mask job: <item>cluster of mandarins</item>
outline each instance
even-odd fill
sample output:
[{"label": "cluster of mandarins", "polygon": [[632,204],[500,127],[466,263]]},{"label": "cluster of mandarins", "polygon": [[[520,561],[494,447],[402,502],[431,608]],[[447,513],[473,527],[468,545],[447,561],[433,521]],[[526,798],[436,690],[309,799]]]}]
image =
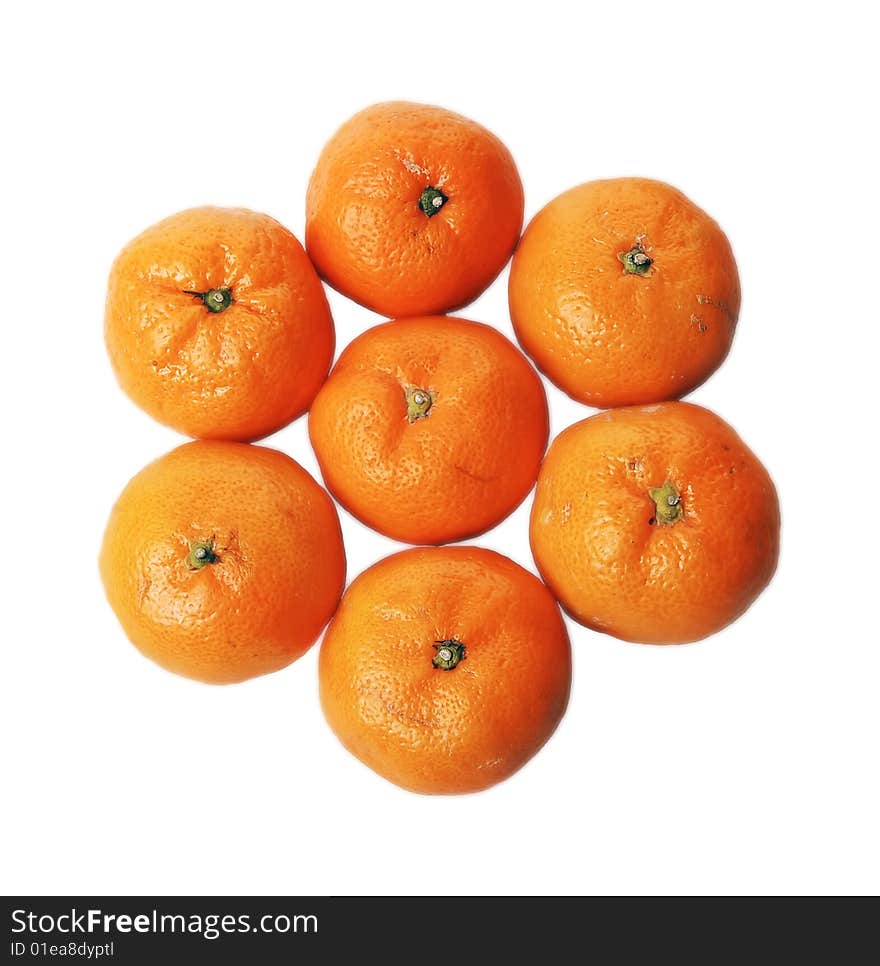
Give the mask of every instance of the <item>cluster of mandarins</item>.
[{"label": "cluster of mandarins", "polygon": [[[673,401],[707,379],[729,351],[741,299],[737,270],[727,239],[714,221],[668,184],[632,178],[587,183],[558,196],[534,218],[522,238],[523,190],[512,156],[494,135],[464,117],[434,107],[392,102],[367,109],[342,125],[319,157],[307,194],[306,252],[291,233],[265,214],[205,207],[169,217],[134,239],[113,264],[107,301],[106,342],[118,380],[132,399],[158,420],[197,439],[149,465],[128,484],[111,514],[100,558],[106,593],[128,636],[145,654],[172,671],[213,684],[238,681],[283,668],[307,650],[329,622],[319,659],[321,701],[329,723],[350,752],[391,781],[419,792],[454,793],[486,788],[513,773],[546,742],[566,710],[571,678],[570,642],[556,600],[580,623],[623,639],[657,644],[693,641],[719,630],[743,612],[771,579],[777,561],[780,520],[775,488],[765,469],[729,426],[704,408]],[[359,575],[344,595],[345,557],[337,511],[326,492],[288,455],[247,444],[280,428],[308,409],[311,440],[328,490],[357,518],[389,537],[421,546],[391,556]],[[550,379],[577,400],[606,410],[565,429],[548,448],[548,405],[540,377],[517,347],[490,326],[441,314],[471,302],[492,282],[513,253],[509,292],[512,322],[523,348]],[[485,532],[519,505],[537,481],[529,535],[543,583],[503,555],[473,547],[437,547]],[[319,274],[340,292],[390,319],[353,339],[330,372],[335,332]]]}]

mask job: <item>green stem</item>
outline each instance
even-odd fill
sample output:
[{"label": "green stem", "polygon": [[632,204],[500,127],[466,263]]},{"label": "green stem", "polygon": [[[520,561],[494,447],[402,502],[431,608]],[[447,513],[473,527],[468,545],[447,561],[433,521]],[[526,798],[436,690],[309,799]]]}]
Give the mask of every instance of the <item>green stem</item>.
[{"label": "green stem", "polygon": [[667,480],[662,487],[650,488],[648,492],[651,499],[655,505],[655,511],[653,520],[661,524],[672,525],[683,516],[683,508],[680,494],[677,488],[671,481]]},{"label": "green stem", "polygon": [[184,294],[188,294],[200,298],[207,309],[213,313],[220,313],[230,306],[233,302],[232,291],[228,288],[213,288],[203,292],[184,290]]},{"label": "green stem", "polygon": [[433,404],[433,397],[429,391],[416,387],[411,387],[405,391],[405,398],[407,406],[407,419],[411,423],[427,416]]},{"label": "green stem", "polygon": [[432,186],[427,186],[422,192],[419,198],[418,206],[423,213],[429,218],[438,213],[443,206],[448,201],[448,197],[439,189]]},{"label": "green stem", "polygon": [[464,644],[455,639],[448,639],[444,640],[439,640],[434,644],[435,654],[432,660],[434,668],[448,671],[454,669],[465,657],[466,649]]},{"label": "green stem", "polygon": [[647,254],[640,243],[636,243],[628,252],[618,254],[618,259],[622,262],[625,273],[641,276],[645,276],[649,273],[654,260]]},{"label": "green stem", "polygon": [[187,559],[187,563],[190,570],[200,570],[209,564],[215,563],[220,559],[215,552],[213,540],[209,541],[193,541],[190,545],[190,550]]}]

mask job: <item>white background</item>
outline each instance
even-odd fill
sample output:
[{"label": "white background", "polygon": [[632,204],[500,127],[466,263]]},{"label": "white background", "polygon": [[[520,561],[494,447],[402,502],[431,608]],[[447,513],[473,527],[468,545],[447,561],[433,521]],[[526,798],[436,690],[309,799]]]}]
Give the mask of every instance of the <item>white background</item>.
[{"label": "white background", "polygon": [[[876,386],[878,362],[878,197],[876,23],[871,4],[564,4],[390,3],[271,5],[250,3],[18,4],[4,16],[2,196],[2,540],[3,890],[12,893],[354,894],[870,892],[878,890],[878,544],[880,512]],[[396,97],[443,104],[484,122],[511,147],[526,186],[527,217],[576,182],[634,173],[672,181],[721,222],[737,253],[745,293],[739,328],[729,361],[693,398],[727,418],[772,470],[783,507],[783,554],[773,585],[736,625],[699,645],[666,649],[625,644],[571,624],[575,674],[570,710],[550,744],[513,779],[479,796],[421,798],[388,785],[347,754],[324,724],[316,693],[316,648],[286,671],[239,686],[215,689],[174,677],[143,659],[125,639],[103,598],[95,560],[110,505],[131,475],[182,440],[136,409],[115,385],[101,339],[104,288],[111,259],[130,237],[167,214],[197,204],[243,205],[272,213],[302,238],[306,181],[323,142],[351,113],[372,102]],[[342,512],[351,578],[399,545],[374,535]],[[480,542],[532,567],[526,535],[529,502]],[[512,332],[506,309],[506,274],[463,314]],[[378,318],[331,292],[340,348]],[[269,441],[316,473],[303,418]],[[553,434],[590,412],[549,387]]]}]

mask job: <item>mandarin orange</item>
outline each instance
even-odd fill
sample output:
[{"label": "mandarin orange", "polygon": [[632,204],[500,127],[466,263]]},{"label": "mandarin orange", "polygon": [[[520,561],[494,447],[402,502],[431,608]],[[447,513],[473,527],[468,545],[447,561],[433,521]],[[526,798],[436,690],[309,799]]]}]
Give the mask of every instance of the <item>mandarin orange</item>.
[{"label": "mandarin orange", "polygon": [[110,516],[101,549],[100,570],[108,599],[128,637],[145,655],[170,671],[208,683],[236,682],[283,668],[308,650],[336,608],[345,580],[345,558],[337,512],[327,493],[295,461],[275,450],[231,442],[196,441],[181,446],[142,469],[125,487]]},{"label": "mandarin orange", "polygon": [[110,273],[105,316],[106,345],[119,383],[132,400],[157,420],[189,436],[249,441],[276,431],[306,410],[327,374],[333,355],[335,339],[332,319],[321,282],[298,240],[270,216],[242,209],[205,207],[187,210],[155,224],[129,243],[117,258]]},{"label": "mandarin orange", "polygon": [[514,257],[509,280],[509,298],[512,321],[523,348],[550,379],[574,399],[600,408],[660,401],[680,397],[702,383],[724,360],[732,341],[740,304],[740,286],[736,264],[728,240],[715,221],[677,190],[664,183],[641,178],[621,178],[587,183],[561,194],[536,215],[527,228]]},{"label": "mandarin orange", "polygon": [[707,409],[685,403],[672,403],[616,409],[590,417],[564,430],[550,446],[540,473],[531,515],[530,536],[534,557],[542,576],[568,612],[583,624],[627,640],[657,644],[691,642],[718,631],[741,615],[768,584],[775,570],[779,551],[780,515],[775,487],[765,468],[729,425]]},{"label": "mandarin orange", "polygon": [[548,436],[548,411],[541,380],[521,352],[494,328],[455,317],[421,317],[382,323],[359,336],[346,348],[314,402],[309,419],[310,436],[326,484],[341,503],[370,527],[399,540],[415,543],[442,543],[472,536],[497,524],[525,498],[535,481]]},{"label": "mandarin orange", "polygon": [[537,578],[502,555],[475,547],[413,548],[386,558],[365,571],[352,583],[327,631],[318,659],[321,703],[330,726],[348,750],[383,777],[407,789],[421,793],[450,794],[481,790],[504,780],[529,760],[550,737],[565,712],[570,688],[571,656],[565,625],[553,596]]},{"label": "mandarin orange", "polygon": [[388,317],[449,312],[470,302],[484,290],[506,264],[520,235],[523,216],[523,189],[509,150],[491,133],[472,120],[438,107],[405,102],[375,104],[354,116],[341,127],[323,149],[307,189],[306,249],[323,277],[343,294]]}]

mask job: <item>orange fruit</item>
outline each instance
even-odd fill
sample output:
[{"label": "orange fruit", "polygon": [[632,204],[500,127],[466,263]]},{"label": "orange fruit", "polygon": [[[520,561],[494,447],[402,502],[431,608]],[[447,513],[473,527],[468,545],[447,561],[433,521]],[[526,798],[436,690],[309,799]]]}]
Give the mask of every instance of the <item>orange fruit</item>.
[{"label": "orange fruit", "polygon": [[492,527],[512,511],[533,487],[548,437],[547,403],[540,378],[517,348],[492,327],[454,317],[426,317],[386,322],[363,333],[346,348],[314,402],[309,419],[310,436],[326,485],[344,506],[369,526],[396,539],[416,543],[439,543],[463,539]]},{"label": "orange fruit", "polygon": [[531,515],[530,535],[533,554],[541,574],[568,612],[582,624],[627,640],[657,644],[691,642],[718,631],[742,614],[770,581],[777,564],[781,520],[775,488],[765,468],[731,428],[715,414],[692,404],[674,402],[618,409],[595,415],[568,428],[551,444],[540,473]]},{"label": "orange fruit", "polygon": [[345,582],[345,558],[337,512],[328,495],[296,462],[278,451],[231,442],[196,441],[181,446],[147,466],[127,484],[110,515],[100,555],[100,570],[108,599],[130,640],[148,657],[170,671],[208,683],[235,682],[280,669],[306,652],[335,610]]},{"label": "orange fruit", "polygon": [[370,106],[346,122],[324,147],[310,181],[307,198],[306,248],[321,274],[334,288],[370,309],[390,317],[448,312],[472,301],[490,284],[510,257],[523,225],[523,189],[511,153],[495,136],[475,122],[442,108],[405,102],[390,102]]},{"label": "orange fruit", "polygon": [[641,178],[624,178],[583,183],[552,200],[529,224],[513,259],[509,283],[510,310],[516,333],[524,349],[551,380],[573,398],[598,408],[660,401],[680,397],[698,386],[721,364],[730,349],[740,305],[740,287],[735,260],[725,234],[710,217],[670,185]]},{"label": "orange fruit", "polygon": [[348,750],[383,777],[409,790],[424,793],[451,794],[482,790],[510,776],[535,754],[553,733],[565,710],[570,689],[571,661],[567,632],[553,596],[538,579],[504,556],[476,547],[412,548],[384,559],[360,575],[348,589],[326,633],[319,657],[320,697],[328,723]]},{"label": "orange fruit", "polygon": [[106,345],[119,383],[134,402],[159,421],[189,436],[248,441],[273,433],[306,410],[328,372],[334,351],[333,323],[321,282],[298,240],[270,216],[241,209],[202,207],[181,212],[152,226],[127,245],[116,259],[110,274],[105,317]]}]

